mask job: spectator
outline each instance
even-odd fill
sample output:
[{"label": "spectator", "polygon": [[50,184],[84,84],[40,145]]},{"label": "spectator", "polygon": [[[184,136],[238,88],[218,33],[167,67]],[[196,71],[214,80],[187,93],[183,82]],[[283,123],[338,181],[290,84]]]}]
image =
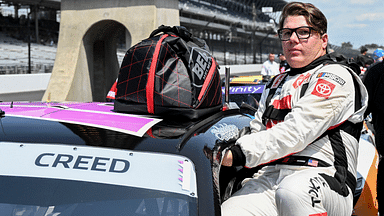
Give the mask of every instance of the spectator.
[{"label": "spectator", "polygon": [[367,54],[368,49],[364,46],[363,45],[360,49],[360,53],[359,55],[355,57],[355,62],[360,66],[366,68],[371,64],[374,62],[372,58],[369,56]]},{"label": "spectator", "polygon": [[[372,121],[374,130],[376,147],[380,156],[382,156],[384,152],[384,95],[384,62],[382,61],[373,65],[368,69],[364,78],[364,83],[367,89],[369,96],[368,107],[365,113],[365,116],[372,114]],[[379,207],[379,211],[380,215],[384,215],[384,186],[381,184],[377,184],[377,195]],[[377,183],[383,182],[384,178],[384,162],[379,162],[378,170]]]},{"label": "spectator", "polygon": [[265,88],[254,120],[250,122],[251,133],[240,137],[232,147],[224,153],[222,165],[227,166],[263,167],[250,178],[243,181],[240,189],[222,204],[222,215],[278,215],[282,216],[295,215],[351,215],[353,210],[353,200],[356,183],[358,144],[368,98],[366,90],[360,78],[346,66],[336,63],[326,51],[328,42],[327,27],[327,19],[321,11],[310,3],[290,2],[283,8],[278,34],[282,43],[283,51],[291,68],[288,72],[275,76]]},{"label": "spectator", "polygon": [[360,76],[363,77],[367,69],[370,65],[374,63],[374,59],[367,55],[367,53],[368,49],[364,46],[363,45],[360,49],[360,54],[353,59],[355,63],[357,63],[360,67]]},{"label": "spectator", "polygon": [[269,53],[268,60],[263,63],[261,71],[261,75],[263,76],[263,81],[267,81],[268,80],[272,77],[279,74],[279,65],[273,60],[275,60],[275,56],[273,53]]},{"label": "spectator", "polygon": [[287,71],[290,67],[283,53],[281,53],[279,54],[280,64],[279,69],[280,73],[283,73]]},{"label": "spectator", "polygon": [[376,49],[373,53],[373,56],[372,56],[375,62],[381,62],[383,59],[384,54],[384,50],[380,48]]}]

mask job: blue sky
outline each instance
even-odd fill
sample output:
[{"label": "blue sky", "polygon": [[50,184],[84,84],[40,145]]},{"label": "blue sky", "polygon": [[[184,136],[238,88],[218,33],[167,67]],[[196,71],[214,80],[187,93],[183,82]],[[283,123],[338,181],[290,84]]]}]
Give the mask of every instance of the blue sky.
[{"label": "blue sky", "polygon": [[[313,4],[323,12],[327,18],[328,22],[328,29],[329,41],[331,44],[341,46],[341,43],[346,42],[350,42],[353,46],[353,48],[357,49],[366,44],[371,44],[373,43],[379,45],[384,46],[384,0],[302,0],[302,2],[308,2]],[[291,2],[292,0],[287,1]]]}]

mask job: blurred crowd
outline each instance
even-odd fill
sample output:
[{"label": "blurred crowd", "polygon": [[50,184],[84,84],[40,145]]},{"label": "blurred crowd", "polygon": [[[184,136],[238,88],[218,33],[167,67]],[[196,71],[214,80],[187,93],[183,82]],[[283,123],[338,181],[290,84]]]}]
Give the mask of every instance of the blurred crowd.
[{"label": "blurred crowd", "polygon": [[57,44],[58,39],[59,27],[59,23],[55,21],[43,19],[39,19],[38,24],[38,36],[36,35],[36,31],[35,22],[33,19],[28,22],[28,20],[25,15],[21,15],[20,17],[16,18],[9,16],[3,16],[0,12],[0,31],[5,34],[13,38],[26,42],[28,42],[28,35],[30,35],[31,42],[47,45]]},{"label": "blurred crowd", "polygon": [[361,70],[361,72],[360,77],[363,78],[368,68],[372,65],[382,61],[384,56],[384,50],[380,48],[378,48],[373,52],[372,56],[371,56],[367,54],[368,50],[367,48],[363,46],[360,50],[360,54],[354,58],[352,60],[360,66]]}]

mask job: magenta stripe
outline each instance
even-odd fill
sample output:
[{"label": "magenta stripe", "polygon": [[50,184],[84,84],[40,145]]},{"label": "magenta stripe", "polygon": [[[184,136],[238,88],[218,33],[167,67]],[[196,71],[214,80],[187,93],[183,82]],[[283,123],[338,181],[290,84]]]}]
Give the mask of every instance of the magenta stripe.
[{"label": "magenta stripe", "polygon": [[15,102],[11,109],[11,103],[0,103],[0,109],[4,111],[5,115],[9,115],[26,117],[58,121],[76,123],[86,125],[92,125],[98,127],[105,127],[137,133],[142,133],[144,132],[139,130],[145,130],[149,129],[148,125],[152,126],[154,124],[159,121],[155,119],[126,114],[120,114],[113,112],[113,106],[104,105],[107,103],[47,103],[39,102],[35,103]]},{"label": "magenta stripe", "polygon": [[49,119],[55,119],[63,121],[76,122],[80,122],[85,124],[94,125],[98,125],[106,127],[111,127],[129,131],[138,132],[143,126],[152,121],[152,119],[147,119],[128,115],[124,116],[120,115],[112,115],[100,113],[95,114],[95,113],[69,109],[67,110],[63,110],[59,112],[53,112],[43,117]]}]

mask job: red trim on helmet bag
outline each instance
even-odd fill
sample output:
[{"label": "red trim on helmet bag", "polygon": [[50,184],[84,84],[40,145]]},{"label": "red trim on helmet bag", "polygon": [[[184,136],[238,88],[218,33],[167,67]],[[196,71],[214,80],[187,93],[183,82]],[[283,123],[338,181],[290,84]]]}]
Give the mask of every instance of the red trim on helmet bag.
[{"label": "red trim on helmet bag", "polygon": [[152,138],[156,138],[155,137],[153,134],[152,128],[148,129],[149,130],[145,133],[148,135]]},{"label": "red trim on helmet bag", "polygon": [[212,57],[212,64],[207,76],[205,80],[201,90],[198,97],[199,102],[201,101],[203,96],[206,91],[211,80],[216,70],[216,63],[214,59]]},{"label": "red trim on helmet bag", "polygon": [[165,38],[169,36],[168,34],[164,34],[159,40],[156,45],[154,54],[153,55],[151,64],[150,69],[148,75],[148,81],[146,87],[147,107],[147,109],[148,113],[153,114],[154,114],[154,85],[156,68],[159,54],[162,43],[162,42]]}]

